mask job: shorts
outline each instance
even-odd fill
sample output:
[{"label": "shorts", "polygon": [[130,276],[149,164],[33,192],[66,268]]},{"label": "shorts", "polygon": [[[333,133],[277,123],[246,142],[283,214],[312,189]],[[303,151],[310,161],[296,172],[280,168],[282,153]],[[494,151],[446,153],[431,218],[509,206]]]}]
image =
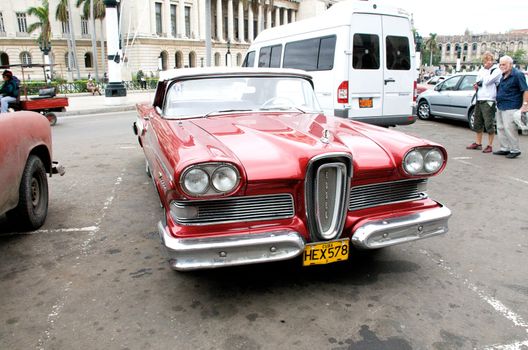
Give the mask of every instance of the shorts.
[{"label": "shorts", "polygon": [[489,134],[495,134],[495,123],[496,103],[493,101],[477,101],[475,108],[475,112],[474,131],[478,132],[482,132],[484,131]]}]

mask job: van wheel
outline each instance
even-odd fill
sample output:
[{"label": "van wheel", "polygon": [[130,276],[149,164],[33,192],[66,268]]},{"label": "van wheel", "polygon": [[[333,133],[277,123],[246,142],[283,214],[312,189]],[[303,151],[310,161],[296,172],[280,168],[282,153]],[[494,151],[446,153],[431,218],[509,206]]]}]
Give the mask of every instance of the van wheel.
[{"label": "van wheel", "polygon": [[418,105],[418,110],[417,115],[419,119],[424,120],[429,120],[433,118],[433,117],[430,112],[430,106],[426,100],[421,100]]},{"label": "van wheel", "polygon": [[469,127],[471,130],[475,130],[475,109],[473,108],[471,108],[468,114],[468,123]]},{"label": "van wheel", "polygon": [[48,207],[48,186],[45,167],[40,158],[34,155],[30,155],[24,169],[19,189],[19,202],[17,207],[7,213],[8,219],[17,224],[20,229],[25,230],[33,230],[37,229],[44,224],[47,215]]}]

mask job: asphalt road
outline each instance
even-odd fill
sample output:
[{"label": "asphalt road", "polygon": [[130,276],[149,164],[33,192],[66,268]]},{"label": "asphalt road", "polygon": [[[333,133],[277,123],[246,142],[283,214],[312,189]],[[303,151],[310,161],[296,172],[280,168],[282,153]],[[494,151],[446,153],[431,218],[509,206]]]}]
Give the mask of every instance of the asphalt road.
[{"label": "asphalt road", "polygon": [[422,136],[444,144],[450,157],[446,172],[429,182],[429,195],[453,210],[448,235],[381,250],[375,253],[354,255],[348,262],[318,267],[302,268],[299,260],[277,263],[179,274],[170,270],[159,247],[156,225],[161,215],[156,193],[144,171],[144,158],[131,129],[135,114],[129,113],[61,118],[53,129],[55,158],[68,167],[65,177],[51,177],[49,217],[42,229],[32,234],[14,234],[0,217],[0,349],[383,349],[528,349],[528,216],[526,208],[528,195],[528,137],[522,137],[521,146],[526,153],[514,160],[464,149],[473,139],[472,133],[462,125],[439,121],[417,123],[397,130]]}]

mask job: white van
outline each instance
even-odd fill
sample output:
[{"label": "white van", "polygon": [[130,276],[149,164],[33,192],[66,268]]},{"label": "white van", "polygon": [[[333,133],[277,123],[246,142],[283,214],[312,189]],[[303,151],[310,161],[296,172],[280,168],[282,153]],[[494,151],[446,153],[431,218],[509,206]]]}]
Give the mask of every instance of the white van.
[{"label": "white van", "polygon": [[289,24],[265,30],[259,34],[248,50],[242,65],[246,67],[277,67],[302,69],[310,72],[313,77],[317,96],[325,114],[334,115],[384,126],[412,124],[417,118],[411,114],[415,96],[415,60],[414,39],[408,14],[403,10],[378,5],[378,1],[343,1],[335,4],[321,15]]}]

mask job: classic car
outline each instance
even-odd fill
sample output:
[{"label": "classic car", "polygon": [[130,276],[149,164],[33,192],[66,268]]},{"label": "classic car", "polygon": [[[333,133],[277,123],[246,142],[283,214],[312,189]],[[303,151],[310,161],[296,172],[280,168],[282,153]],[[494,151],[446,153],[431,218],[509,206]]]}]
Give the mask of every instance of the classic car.
[{"label": "classic car", "polygon": [[46,172],[50,176],[57,173],[64,174],[64,167],[52,160],[52,142],[50,124],[46,117],[36,112],[25,111],[0,114],[0,185],[0,215],[6,214],[9,221],[19,230],[34,230],[42,226],[45,221],[48,210],[48,186]]},{"label": "classic car", "polygon": [[189,270],[276,261],[298,257],[305,266],[330,263],[347,259],[352,246],[364,249],[376,249],[446,233],[451,212],[448,208],[428,197],[426,189],[429,178],[440,173],[446,167],[447,153],[441,145],[384,128],[322,114],[315,96],[310,75],[301,70],[237,68],[189,68],[161,72],[153,103],[137,104],[138,117],[132,126],[146,157],[146,171],[151,175],[165,213],[157,228],[171,267],[176,270]]}]

